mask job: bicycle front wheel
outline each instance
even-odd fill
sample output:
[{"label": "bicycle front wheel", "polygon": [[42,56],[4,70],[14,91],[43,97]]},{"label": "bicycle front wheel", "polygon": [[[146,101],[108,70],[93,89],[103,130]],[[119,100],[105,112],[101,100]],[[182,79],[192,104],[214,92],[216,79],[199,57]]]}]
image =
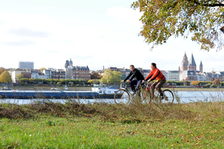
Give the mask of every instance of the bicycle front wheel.
[{"label": "bicycle front wheel", "polygon": [[163,95],[164,95],[162,100],[160,101],[163,103],[173,103],[174,101],[174,95],[172,91],[168,89],[164,89],[166,90],[163,90]]},{"label": "bicycle front wheel", "polygon": [[119,89],[119,90],[115,92],[114,97],[114,102],[117,104],[129,104],[131,99],[129,98],[131,98],[130,94],[127,90],[123,89]]}]

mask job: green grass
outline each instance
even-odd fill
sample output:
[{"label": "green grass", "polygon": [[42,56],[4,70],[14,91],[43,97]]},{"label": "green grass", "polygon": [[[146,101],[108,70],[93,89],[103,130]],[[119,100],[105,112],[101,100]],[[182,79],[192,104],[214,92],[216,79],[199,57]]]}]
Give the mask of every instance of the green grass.
[{"label": "green grass", "polygon": [[[37,114],[37,109],[34,105],[32,109],[28,106],[3,105],[0,110],[7,109],[16,109],[17,113],[20,106],[23,112],[29,112],[32,116],[25,119],[18,117],[4,118],[5,116],[0,112],[0,142],[0,148],[45,148],[50,149],[59,148],[63,149],[78,148],[93,148],[97,149],[112,148],[125,148],[183,148],[224,148],[224,103],[198,103],[194,104],[167,106],[155,105],[151,106],[145,105],[133,105],[129,106],[121,105],[87,105],[87,109],[91,107],[97,111],[85,110],[84,105],[78,113],[73,114],[65,110],[61,110],[63,114],[61,115],[55,114],[56,111],[52,110],[57,108],[53,108],[49,111],[44,108]],[[57,105],[66,109],[69,105]],[[14,113],[10,111],[12,115]]]}]

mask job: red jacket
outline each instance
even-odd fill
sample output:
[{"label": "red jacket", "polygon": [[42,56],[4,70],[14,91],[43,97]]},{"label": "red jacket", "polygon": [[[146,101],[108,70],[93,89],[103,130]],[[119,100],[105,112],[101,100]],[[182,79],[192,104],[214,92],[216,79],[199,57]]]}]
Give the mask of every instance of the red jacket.
[{"label": "red jacket", "polygon": [[151,71],[147,77],[145,79],[146,81],[150,79],[151,80],[156,80],[154,79],[159,80],[166,80],[165,76],[163,75],[161,71],[157,68],[155,68],[155,69]]}]

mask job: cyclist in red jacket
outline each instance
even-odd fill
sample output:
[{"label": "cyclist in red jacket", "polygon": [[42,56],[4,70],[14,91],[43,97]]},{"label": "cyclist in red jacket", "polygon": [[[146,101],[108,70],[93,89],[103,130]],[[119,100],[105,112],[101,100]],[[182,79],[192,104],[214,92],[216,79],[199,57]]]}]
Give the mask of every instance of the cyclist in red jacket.
[{"label": "cyclist in red jacket", "polygon": [[155,89],[159,91],[157,92],[159,92],[161,97],[163,97],[163,93],[161,89],[164,84],[165,84],[166,80],[165,76],[163,74],[157,67],[155,63],[152,63],[151,65],[151,69],[152,69],[148,76],[145,79],[145,81],[148,81],[149,79],[149,82],[155,80],[157,81],[155,82],[150,86],[151,96],[153,99],[154,97],[154,91]]}]

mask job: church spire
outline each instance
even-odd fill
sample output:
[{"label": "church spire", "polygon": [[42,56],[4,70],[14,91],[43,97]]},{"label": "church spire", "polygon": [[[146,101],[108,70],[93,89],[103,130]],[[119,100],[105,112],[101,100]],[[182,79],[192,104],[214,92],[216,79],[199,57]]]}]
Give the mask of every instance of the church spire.
[{"label": "church spire", "polygon": [[203,64],[201,60],[200,64],[199,69],[202,74],[203,72]]},{"label": "church spire", "polygon": [[190,62],[190,65],[195,66],[196,66],[196,64],[193,54],[192,54]]},{"label": "church spire", "polygon": [[184,71],[188,69],[188,67],[189,63],[188,58],[186,54],[186,52],[185,52],[181,65],[181,70]]},{"label": "church spire", "polygon": [[196,63],[193,55],[192,53],[189,65],[189,70],[192,71],[196,71]]}]

